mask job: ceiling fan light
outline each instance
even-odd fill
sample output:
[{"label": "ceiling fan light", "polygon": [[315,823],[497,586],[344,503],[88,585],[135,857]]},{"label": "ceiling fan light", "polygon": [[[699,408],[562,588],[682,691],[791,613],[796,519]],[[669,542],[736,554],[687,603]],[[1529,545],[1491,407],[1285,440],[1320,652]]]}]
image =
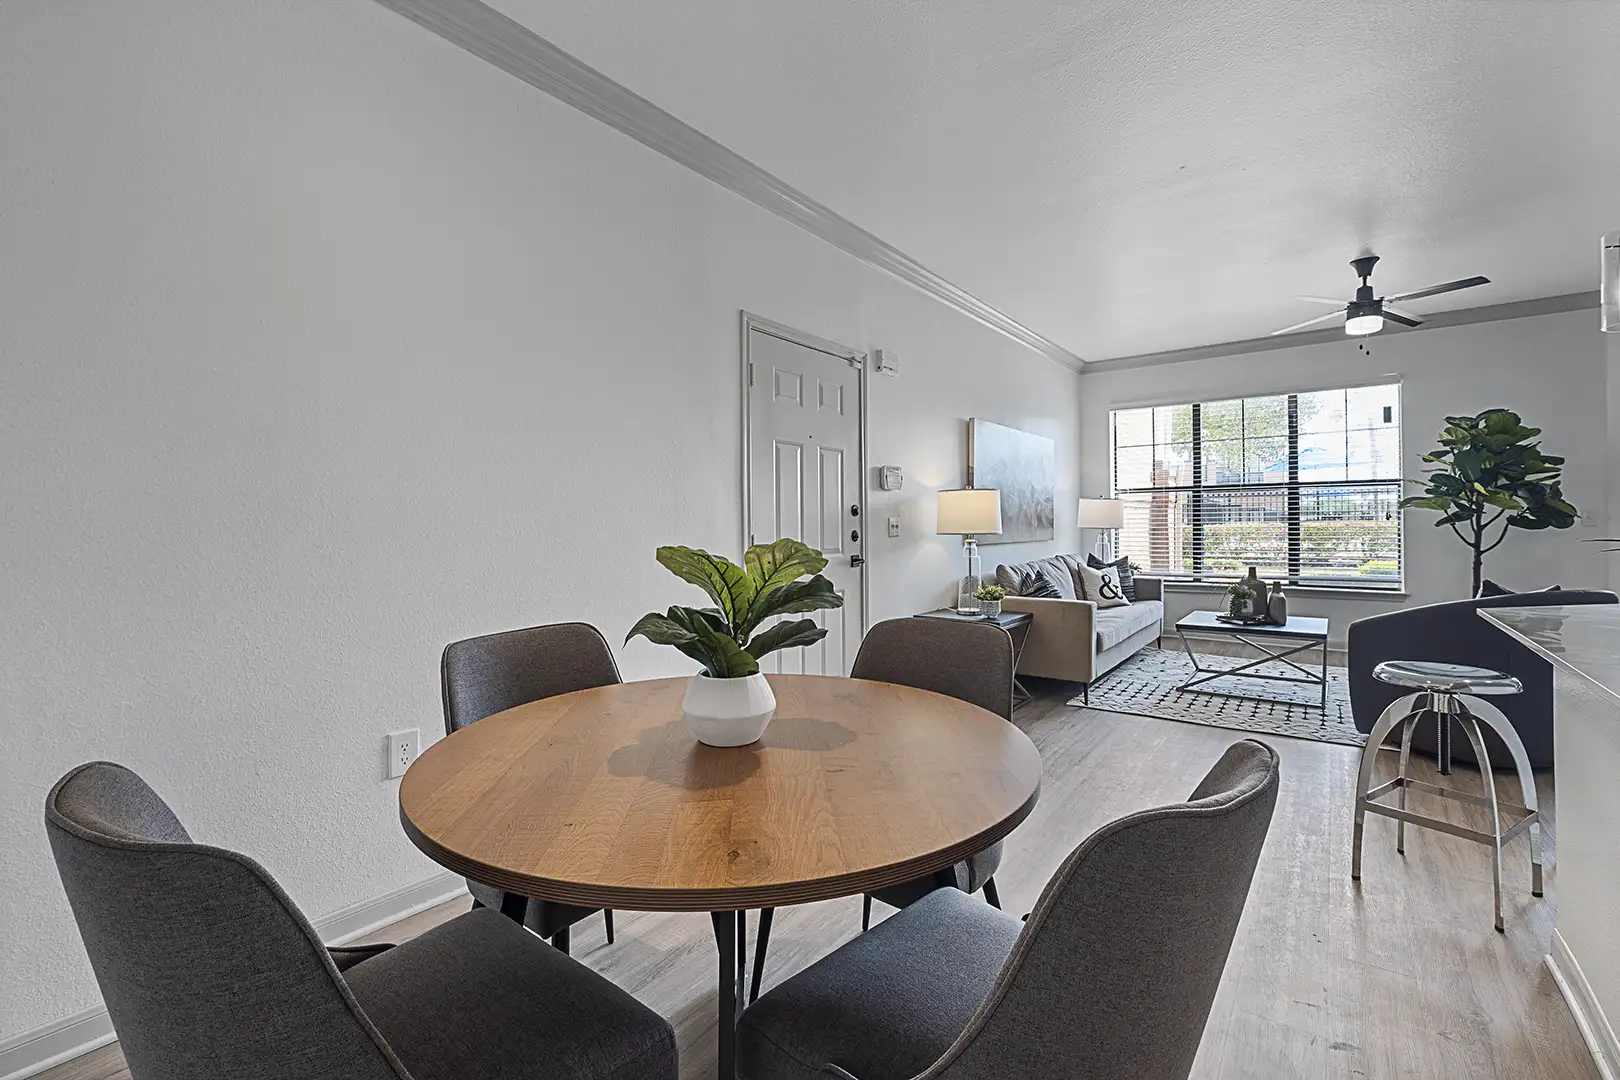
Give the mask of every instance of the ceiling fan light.
[{"label": "ceiling fan light", "polygon": [[1348,335],[1357,336],[1363,336],[1373,334],[1382,330],[1384,322],[1383,316],[1379,314],[1364,314],[1348,318],[1345,325],[1345,331]]}]

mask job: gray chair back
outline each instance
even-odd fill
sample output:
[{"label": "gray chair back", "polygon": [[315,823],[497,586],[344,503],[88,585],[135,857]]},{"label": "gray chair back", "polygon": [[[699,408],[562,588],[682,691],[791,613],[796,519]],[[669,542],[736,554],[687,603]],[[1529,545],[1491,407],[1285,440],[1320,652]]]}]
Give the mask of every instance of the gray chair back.
[{"label": "gray chair back", "polygon": [[923,618],[898,618],[873,625],[862,642],[851,671],[851,677],[900,684],[939,693],[974,704],[1010,721],[1013,710],[1014,657],[1010,634],[990,622],[968,622]]},{"label": "gray chair back", "polygon": [[409,1080],[408,1074],[359,1007],[310,924],[260,865],[235,852],[194,843],[169,807],[139,776],[122,766],[103,762],[79,766],[54,785],[45,802],[46,829],[60,875],[133,1080]]},{"label": "gray chair back", "polygon": [[531,627],[456,641],[445,647],[440,668],[446,731],[448,735],[484,717],[533,701],[585,689],[621,683],[621,677],[607,642],[595,627],[585,623],[573,622]]},{"label": "gray chair back", "polygon": [[[527,703],[575,691],[620,683],[621,677],[607,642],[593,625],[578,622],[543,625],[481,636],[451,643],[445,648],[441,662],[441,684],[446,735],[491,715]],[[591,914],[595,909],[530,900],[523,921],[531,929],[547,939]],[[467,878],[468,889],[478,903],[500,911],[507,895],[494,887]]]},{"label": "gray chair back", "polygon": [[1078,1080],[1184,1080],[1189,1074],[1245,903],[1277,797],[1279,776],[1276,752],[1261,742],[1246,740],[1232,745],[1184,803],[1139,812],[1101,828],[1072,853],[1047,885],[987,999],[960,1038],[922,1077],[964,1080],[968,1078],[1061,1076]]}]

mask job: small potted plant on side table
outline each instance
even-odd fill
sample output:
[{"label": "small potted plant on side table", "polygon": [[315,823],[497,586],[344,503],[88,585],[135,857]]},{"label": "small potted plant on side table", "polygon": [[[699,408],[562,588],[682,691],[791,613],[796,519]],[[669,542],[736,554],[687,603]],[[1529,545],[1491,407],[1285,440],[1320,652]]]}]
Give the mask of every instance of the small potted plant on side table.
[{"label": "small potted plant on side table", "polygon": [[656,560],[680,578],[702,589],[715,604],[712,608],[671,607],[663,614],[652,612],[640,618],[625,639],[640,635],[657,644],[671,645],[703,666],[703,671],[691,677],[683,704],[683,718],[701,743],[730,748],[754,743],[762,736],[774,713],[776,698],[759,666],[759,659],[778,649],[807,646],[821,640],[828,632],[810,619],[779,621],[755,634],[761,623],[774,616],[842,607],[843,599],[820,572],[828,562],[820,552],[796,540],[784,539],[748,548],[743,567],[705,551],[677,546],[658,547]]},{"label": "small potted plant on side table", "polygon": [[995,585],[983,585],[974,594],[974,598],[978,600],[981,614],[988,618],[996,618],[1001,614],[1002,602],[1006,594],[1004,589]]}]

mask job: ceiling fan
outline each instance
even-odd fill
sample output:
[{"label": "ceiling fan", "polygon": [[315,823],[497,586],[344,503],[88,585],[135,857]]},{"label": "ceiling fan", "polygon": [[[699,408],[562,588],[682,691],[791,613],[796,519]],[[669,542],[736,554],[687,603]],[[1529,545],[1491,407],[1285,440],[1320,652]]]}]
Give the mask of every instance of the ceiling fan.
[{"label": "ceiling fan", "polygon": [[1295,296],[1296,300],[1329,304],[1341,309],[1272,332],[1271,336],[1295,332],[1341,317],[1345,318],[1344,332],[1353,336],[1365,336],[1381,331],[1386,319],[1411,327],[1419,326],[1423,319],[1390,305],[1397,303],[1487,284],[1489,279],[1479,275],[1385,297],[1375,297],[1369,280],[1379,256],[1366,255],[1350,261],[1361,282],[1354,298],[1348,302],[1315,296]]}]

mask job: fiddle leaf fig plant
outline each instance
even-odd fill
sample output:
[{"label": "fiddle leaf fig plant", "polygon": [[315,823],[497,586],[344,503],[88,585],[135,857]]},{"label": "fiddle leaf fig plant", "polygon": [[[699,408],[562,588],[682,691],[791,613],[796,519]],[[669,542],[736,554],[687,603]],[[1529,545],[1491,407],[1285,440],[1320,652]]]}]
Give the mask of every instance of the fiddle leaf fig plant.
[{"label": "fiddle leaf fig plant", "polygon": [[748,548],[742,566],[706,551],[679,546],[658,547],[656,560],[683,580],[702,589],[715,604],[707,608],[671,606],[666,613],[648,612],[630,629],[625,641],[641,635],[656,644],[669,645],[702,664],[706,674],[714,678],[741,678],[758,673],[760,658],[780,649],[810,645],[822,639],[827,631],[810,619],[778,622],[755,634],[762,622],[775,616],[842,607],[843,599],[820,572],[828,563],[819,551],[797,540],[783,539]]},{"label": "fiddle leaf fig plant", "polygon": [[[1472,551],[1473,595],[1479,594],[1484,556],[1503,542],[1509,528],[1536,530],[1571,528],[1580,514],[1561,494],[1561,468],[1566,458],[1542,453],[1536,440],[1542,429],[1524,426],[1519,415],[1507,409],[1489,409],[1472,416],[1448,416],[1439,438],[1439,447],[1421,458],[1434,467],[1426,470],[1426,479],[1407,481],[1425,485],[1424,494],[1401,500],[1400,507],[1433,510],[1441,515],[1435,527],[1448,526]],[[1501,528],[1493,539],[1489,531],[1500,522]]]}]

